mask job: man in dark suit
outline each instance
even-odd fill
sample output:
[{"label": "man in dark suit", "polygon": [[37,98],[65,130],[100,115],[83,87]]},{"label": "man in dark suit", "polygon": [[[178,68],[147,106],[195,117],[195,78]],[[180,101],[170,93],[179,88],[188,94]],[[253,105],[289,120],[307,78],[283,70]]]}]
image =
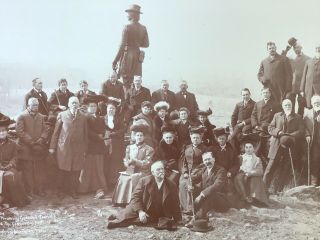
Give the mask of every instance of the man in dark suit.
[{"label": "man in dark suit", "polygon": [[[292,101],[286,98],[282,103],[283,112],[276,113],[268,128],[269,133],[271,136],[270,147],[268,155],[269,161],[265,171],[263,179],[267,187],[270,187],[270,183],[277,171],[277,177],[273,187],[272,192],[281,192],[286,185],[288,185],[293,175],[299,172],[299,168],[297,156],[302,149],[299,146],[304,134],[304,128],[303,121],[301,116],[292,112]],[[292,159],[293,166],[291,166],[291,161]],[[294,173],[292,172],[292,168],[294,169]]]},{"label": "man in dark suit", "polygon": [[196,120],[197,112],[198,108],[198,104],[196,100],[196,98],[194,94],[187,91],[188,87],[188,86],[187,82],[183,80],[180,84],[180,91],[175,94],[175,98],[176,102],[175,106],[177,110],[183,107],[187,108],[190,112],[190,117],[194,120]]},{"label": "man in dark suit", "polygon": [[320,185],[320,148],[319,150],[320,142],[320,95],[314,95],[311,99],[311,104],[313,108],[309,109],[304,112],[304,116],[303,118],[306,131],[305,130],[305,135],[306,141],[310,146],[310,159],[311,181],[311,185],[316,186]]},{"label": "man in dark suit", "polygon": [[49,112],[49,109],[47,95],[42,89],[43,88],[43,84],[40,78],[36,78],[32,80],[33,89],[28,92],[25,97],[24,108],[25,109],[27,108],[28,104],[28,100],[31,98],[37,98],[39,103],[39,113],[40,113],[47,116]]},{"label": "man in dark suit", "polygon": [[110,229],[120,227],[126,227],[133,224],[143,225],[157,223],[162,218],[166,218],[170,220],[175,224],[182,219],[179,204],[178,190],[176,185],[172,181],[165,177],[165,171],[163,163],[160,160],[151,164],[151,171],[152,175],[141,178],[138,183],[134,191],[130,202],[126,209],[124,209],[118,216],[110,215],[107,227]]},{"label": "man in dark suit", "polygon": [[215,163],[215,158],[212,152],[206,152],[202,154],[202,160],[205,167],[200,171],[195,174],[191,175],[192,182],[193,186],[188,184],[188,190],[193,193],[194,198],[194,202],[196,214],[196,219],[207,219],[207,213],[211,210],[218,212],[226,212],[230,207],[226,198],[224,191],[225,187],[227,183],[227,175],[226,170]]},{"label": "man in dark suit", "polygon": [[169,113],[176,109],[175,106],[175,96],[174,92],[170,91],[169,88],[169,84],[167,80],[162,80],[161,83],[161,87],[160,89],[153,92],[152,95],[152,102],[154,105],[159,102],[162,101],[164,101],[168,103],[170,107],[169,106],[168,113]]},{"label": "man in dark suit", "polygon": [[290,92],[292,88],[292,69],[288,58],[284,56],[280,55],[276,52],[277,48],[274,42],[267,42],[267,49],[269,53],[269,57],[268,57],[261,62],[258,74],[258,78],[262,85],[270,88],[272,92],[272,96],[275,101],[280,104],[282,100],[285,97],[286,93]]},{"label": "man in dark suit", "polygon": [[70,97],[74,96],[74,94],[68,90],[68,83],[66,79],[62,78],[63,79],[60,79],[58,83],[59,89],[54,91],[51,95],[50,99],[49,100],[50,110],[52,113],[52,115],[57,116],[59,112],[65,111],[68,107],[68,102]]},{"label": "man in dark suit", "polygon": [[243,99],[241,102],[237,103],[231,117],[231,125],[233,129],[233,133],[231,137],[232,141],[231,142],[234,148],[238,150],[239,150],[239,141],[242,135],[242,133],[246,134],[250,132],[251,130],[251,116],[255,103],[256,102],[251,99],[251,94],[249,88],[246,88],[242,89],[241,94]]},{"label": "man in dark suit", "polygon": [[258,132],[260,136],[260,140],[256,150],[258,155],[262,160],[266,164],[269,147],[268,142],[268,127],[273,118],[274,114],[281,111],[280,105],[271,98],[271,91],[269,87],[264,87],[261,92],[263,99],[257,102],[254,106],[251,117],[251,124],[253,131]]},{"label": "man in dark suit", "polygon": [[19,154],[18,158],[19,158],[21,169],[22,167],[23,178],[27,194],[31,197],[35,194],[42,195],[44,194],[44,174],[46,171],[44,163],[44,157],[46,157],[47,148],[45,144],[47,140],[48,134],[47,129],[45,125],[45,116],[38,112],[39,106],[38,99],[34,98],[30,98],[28,101],[27,109],[18,117],[16,125],[16,130],[18,138],[18,143],[20,147]]},{"label": "man in dark suit", "polygon": [[83,79],[80,83],[80,86],[81,90],[77,91],[75,95],[79,100],[80,104],[81,107],[84,103],[83,102],[86,97],[89,96],[96,95],[96,93],[95,92],[88,89],[88,82],[84,80]]},{"label": "man in dark suit", "polygon": [[151,101],[151,96],[150,91],[149,89],[142,86],[142,80],[141,76],[134,76],[133,85],[129,90],[126,97],[126,100],[128,108],[126,115],[125,120],[128,123],[131,119],[133,116],[137,115],[140,109],[142,102],[147,101]]}]

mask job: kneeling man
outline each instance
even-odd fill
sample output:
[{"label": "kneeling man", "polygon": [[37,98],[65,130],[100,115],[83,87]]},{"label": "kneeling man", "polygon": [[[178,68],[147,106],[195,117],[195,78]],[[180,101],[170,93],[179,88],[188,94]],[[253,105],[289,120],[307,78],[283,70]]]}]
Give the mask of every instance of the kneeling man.
[{"label": "kneeling man", "polygon": [[156,161],[151,166],[151,171],[152,175],[141,178],[133,193],[133,195],[129,204],[118,216],[110,215],[107,227],[110,229],[120,227],[126,227],[133,224],[138,225],[155,224],[166,221],[169,229],[173,227],[172,226],[182,219],[179,204],[178,189],[173,182],[165,177],[165,172],[163,163],[160,161]]},{"label": "kneeling man", "polygon": [[205,165],[204,169],[191,177],[194,186],[189,185],[188,190],[192,192],[194,197],[195,197],[194,202],[196,215],[196,219],[207,219],[207,213],[212,210],[218,212],[225,212],[229,209],[229,205],[224,191],[227,181],[227,174],[226,170],[215,163],[215,159],[212,152],[206,152],[202,154],[203,165]]}]

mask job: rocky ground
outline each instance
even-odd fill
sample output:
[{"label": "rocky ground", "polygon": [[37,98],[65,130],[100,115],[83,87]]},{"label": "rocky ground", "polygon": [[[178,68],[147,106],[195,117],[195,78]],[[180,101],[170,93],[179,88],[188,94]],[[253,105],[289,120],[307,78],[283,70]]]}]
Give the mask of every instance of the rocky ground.
[{"label": "rocky ground", "polygon": [[233,208],[224,214],[220,214],[214,213],[210,220],[210,224],[214,226],[213,231],[206,233],[195,233],[184,227],[180,227],[176,232],[160,231],[151,228],[131,226],[127,228],[112,230],[106,229],[107,217],[112,213],[116,213],[119,209],[111,208],[111,197],[101,200],[95,200],[89,195],[83,196],[78,200],[67,198],[60,202],[53,195],[40,199],[36,199],[28,207],[21,209],[12,209],[14,216],[1,216],[0,239],[70,239],[74,240],[125,239],[181,239],[185,240],[190,239],[220,239],[231,240],[244,239],[248,240],[259,239],[294,239],[301,240],[320,239],[320,188],[306,187],[298,187],[298,188],[290,190],[281,196],[272,196],[272,205],[270,209],[262,208],[254,208],[237,210]]}]

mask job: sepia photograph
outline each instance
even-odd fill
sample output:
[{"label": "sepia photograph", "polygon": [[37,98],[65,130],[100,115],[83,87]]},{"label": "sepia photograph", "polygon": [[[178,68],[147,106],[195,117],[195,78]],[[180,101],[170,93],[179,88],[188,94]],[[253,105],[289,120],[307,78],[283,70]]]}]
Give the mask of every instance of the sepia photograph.
[{"label": "sepia photograph", "polygon": [[320,61],[319,0],[270,0],[266,1],[254,0],[162,0],[0,0],[0,240],[7,240],[136,240],[212,240],[320,240]]}]

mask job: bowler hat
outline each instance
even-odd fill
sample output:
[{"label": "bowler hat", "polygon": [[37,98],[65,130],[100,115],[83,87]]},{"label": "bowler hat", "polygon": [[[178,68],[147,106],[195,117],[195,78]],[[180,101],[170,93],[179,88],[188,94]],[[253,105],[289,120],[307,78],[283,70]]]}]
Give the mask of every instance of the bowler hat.
[{"label": "bowler hat", "polygon": [[288,135],[284,135],[280,137],[280,145],[285,148],[289,148],[293,146],[295,141],[294,142],[294,137]]},{"label": "bowler hat", "polygon": [[155,225],[155,229],[160,230],[166,230],[173,231],[177,230],[177,225],[176,225],[174,220],[166,217],[161,217],[158,219],[158,223],[156,227]]},{"label": "bowler hat", "polygon": [[193,222],[193,227],[190,228],[191,231],[198,232],[207,232],[213,230],[213,226],[209,225],[208,226],[208,221],[203,219],[198,219]]},{"label": "bowler hat", "polygon": [[130,5],[128,9],[125,10],[125,12],[136,12],[140,14],[142,14],[141,10],[140,12],[141,7],[140,6],[136,4],[131,4],[133,5]]},{"label": "bowler hat", "polygon": [[217,137],[218,137],[222,135],[228,135],[228,133],[225,128],[219,127],[221,128],[215,128],[213,131],[213,132],[216,138]]}]

